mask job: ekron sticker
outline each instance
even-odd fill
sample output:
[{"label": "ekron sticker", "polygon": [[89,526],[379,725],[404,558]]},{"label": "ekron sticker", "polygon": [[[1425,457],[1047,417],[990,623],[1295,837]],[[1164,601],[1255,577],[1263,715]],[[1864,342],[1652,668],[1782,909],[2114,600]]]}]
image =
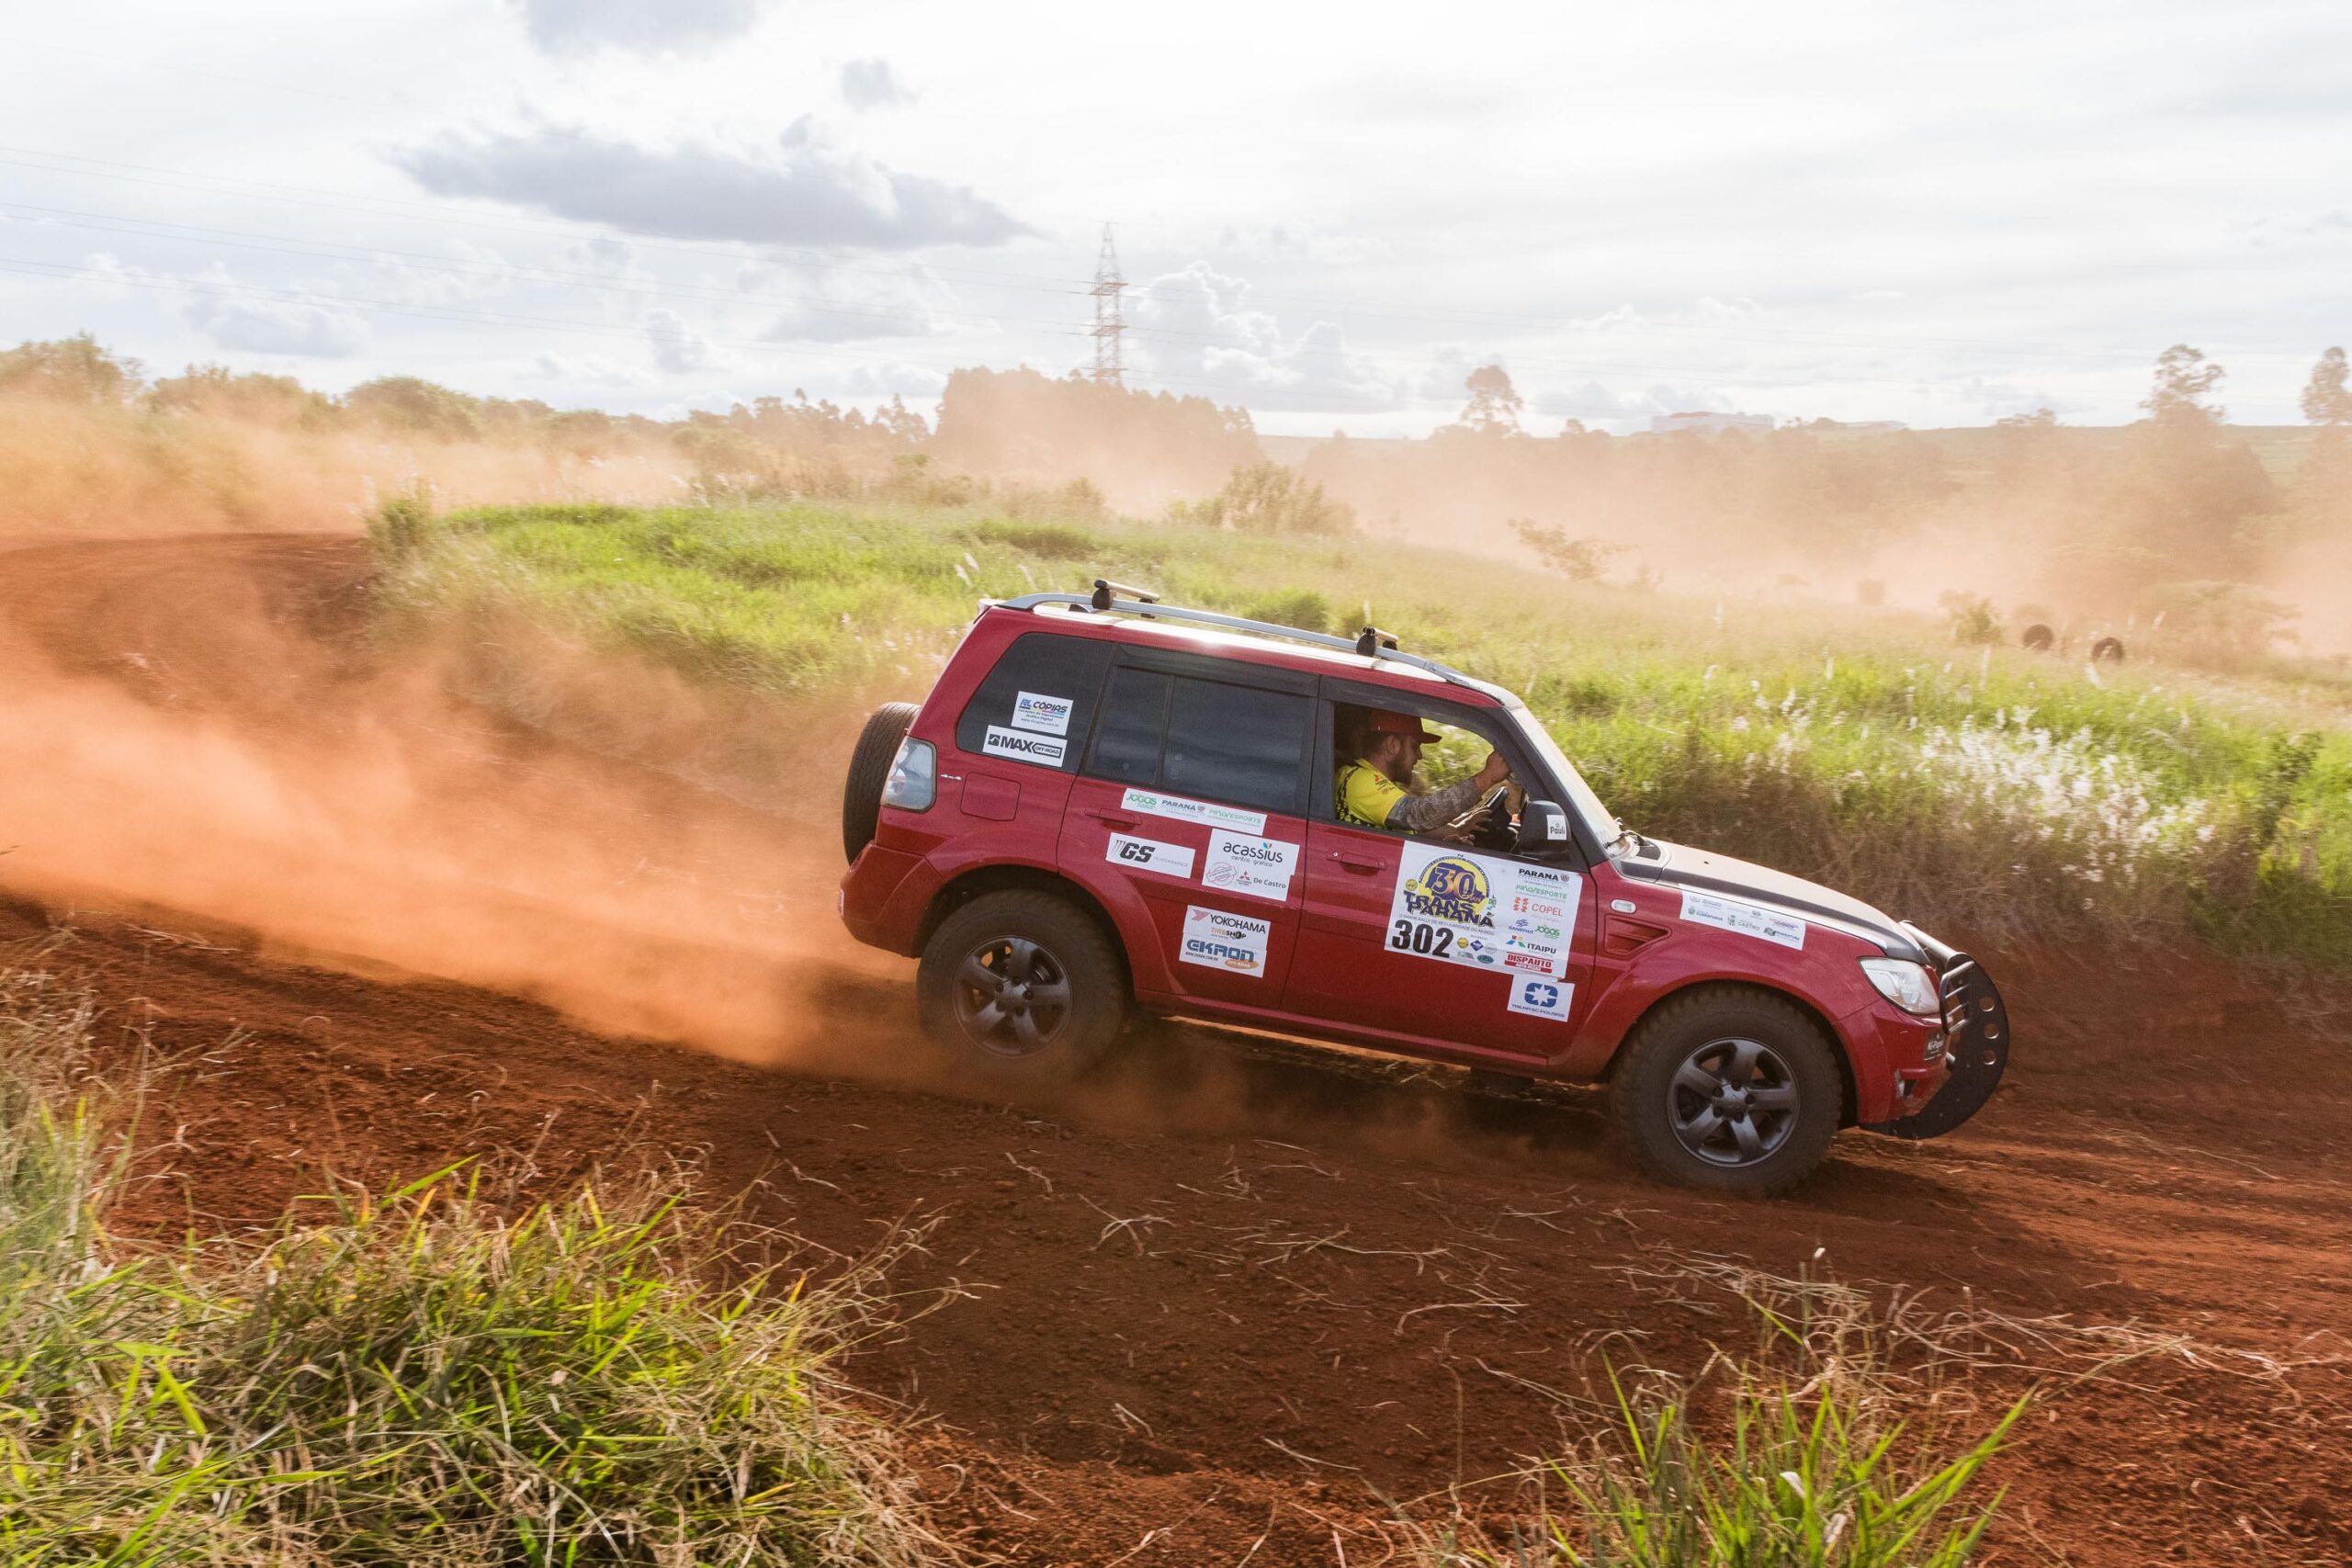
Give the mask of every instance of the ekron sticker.
[{"label": "ekron sticker", "polygon": [[1388,919],[1385,947],[1395,953],[1477,967],[1560,979],[1566,975],[1582,882],[1577,873],[1471,853],[1449,845],[1408,842],[1403,848]]},{"label": "ekron sticker", "polygon": [[1573,998],[1574,986],[1564,981],[1529,977],[1514,977],[1510,982],[1512,989],[1508,1005],[1510,1011],[1561,1021],[1567,1021]]},{"label": "ekron sticker", "polygon": [[988,754],[1058,767],[1063,761],[1068,747],[1065,739],[1011,729],[992,725],[987,728],[981,750]]},{"label": "ekron sticker", "polygon": [[1271,920],[1196,906],[1188,906],[1179,950],[1180,961],[1242,975],[1263,976],[1272,928]]},{"label": "ekron sticker", "polygon": [[1681,914],[1684,919],[1754,937],[1796,950],[1803,949],[1807,927],[1802,919],[1705,894],[1687,891],[1683,892]]},{"label": "ekron sticker", "polygon": [[1074,699],[1042,694],[1023,691],[1017,694],[1012,716],[1012,727],[1023,730],[1066,737],[1074,704]]},{"label": "ekron sticker", "polygon": [[1263,833],[1266,821],[1264,814],[1130,787],[1124,792],[1123,805],[1126,810],[1252,834]]},{"label": "ekron sticker", "polygon": [[1179,878],[1191,878],[1196,852],[1189,847],[1116,833],[1109,838],[1105,857],[1108,862],[1131,869],[1149,871]]},{"label": "ekron sticker", "polygon": [[1202,880],[1204,885],[1230,892],[1277,901],[1286,901],[1300,846],[1289,841],[1212,829]]}]

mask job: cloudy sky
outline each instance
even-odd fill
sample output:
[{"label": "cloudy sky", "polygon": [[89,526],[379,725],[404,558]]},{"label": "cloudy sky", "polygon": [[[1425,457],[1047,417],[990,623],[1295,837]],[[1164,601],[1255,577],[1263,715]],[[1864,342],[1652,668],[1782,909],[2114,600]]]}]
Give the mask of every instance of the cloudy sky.
[{"label": "cloudy sky", "polygon": [[2337,0],[2213,3],[1500,5],[1448,8],[1205,3],[1111,10],[931,0],[248,0],[34,6],[0,8],[0,341],[87,331],[164,372],[199,359],[290,374],[327,389],[400,371],[483,392],[668,414],[776,392],[927,405],[953,367],[1091,365],[1091,276],[1106,220],[1129,281],[1129,382],[1247,404],[1267,432],[1416,434],[1453,416],[1470,367],[1505,364],[1544,434],[1570,416],[1623,428],[1668,408],[1966,425],[2047,404],[2080,423],[2130,419],[2157,351],[2187,340],[2226,366],[2233,418],[2283,423],[2318,352],[2352,338],[2352,9]]}]

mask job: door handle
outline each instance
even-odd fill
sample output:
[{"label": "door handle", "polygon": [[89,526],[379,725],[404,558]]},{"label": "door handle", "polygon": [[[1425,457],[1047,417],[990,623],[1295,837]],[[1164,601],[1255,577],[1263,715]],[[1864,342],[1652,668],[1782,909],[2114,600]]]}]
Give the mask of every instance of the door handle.
[{"label": "door handle", "polygon": [[1341,852],[1333,851],[1330,857],[1348,871],[1360,874],[1374,874],[1383,868],[1380,861],[1359,858]]},{"label": "door handle", "polygon": [[1114,829],[1123,831],[1131,829],[1138,826],[1138,819],[1135,818],[1100,810],[1088,810],[1086,815]]}]

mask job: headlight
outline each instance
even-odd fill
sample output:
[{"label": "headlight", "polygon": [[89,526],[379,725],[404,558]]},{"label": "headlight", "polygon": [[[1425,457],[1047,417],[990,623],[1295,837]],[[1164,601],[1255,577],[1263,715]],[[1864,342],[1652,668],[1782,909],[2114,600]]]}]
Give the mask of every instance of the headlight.
[{"label": "headlight", "polygon": [[1860,965],[1877,990],[1889,1000],[1910,1013],[1924,1017],[1939,1017],[1942,1010],[1937,978],[1932,971],[1918,963],[1884,957],[1861,958]]},{"label": "headlight", "polygon": [[910,737],[903,740],[896,754],[881,795],[881,805],[917,812],[929,810],[936,798],[936,750],[929,743]]}]

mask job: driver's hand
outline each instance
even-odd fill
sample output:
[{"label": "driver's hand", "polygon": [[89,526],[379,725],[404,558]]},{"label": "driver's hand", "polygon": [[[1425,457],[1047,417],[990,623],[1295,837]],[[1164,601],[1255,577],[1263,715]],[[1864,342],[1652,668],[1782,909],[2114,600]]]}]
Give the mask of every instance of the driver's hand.
[{"label": "driver's hand", "polygon": [[1491,751],[1476,777],[1476,785],[1482,794],[1510,778],[1510,767],[1498,752]]}]

